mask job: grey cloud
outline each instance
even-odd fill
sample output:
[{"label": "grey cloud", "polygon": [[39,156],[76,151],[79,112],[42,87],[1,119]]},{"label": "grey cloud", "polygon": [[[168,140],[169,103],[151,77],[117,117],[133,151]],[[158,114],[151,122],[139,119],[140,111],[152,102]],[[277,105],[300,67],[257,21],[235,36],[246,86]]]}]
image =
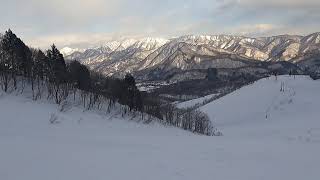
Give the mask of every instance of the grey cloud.
[{"label": "grey cloud", "polygon": [[283,8],[297,8],[301,9],[306,8],[319,8],[320,6],[320,1],[318,0],[266,0],[268,1],[260,0],[236,0],[237,3],[246,6],[253,6],[264,7]]},{"label": "grey cloud", "polygon": [[244,34],[260,36],[273,34],[288,33],[306,34],[320,29],[320,23],[317,23],[320,16],[320,0],[270,0],[266,1],[254,0],[142,0],[0,0],[0,19],[1,25],[0,30],[3,31],[7,28],[11,28],[20,36],[33,46],[41,47],[45,47],[54,42],[61,46],[68,45],[82,45],[89,41],[89,44],[98,44],[110,38],[122,36],[153,36],[168,37],[189,34]]}]

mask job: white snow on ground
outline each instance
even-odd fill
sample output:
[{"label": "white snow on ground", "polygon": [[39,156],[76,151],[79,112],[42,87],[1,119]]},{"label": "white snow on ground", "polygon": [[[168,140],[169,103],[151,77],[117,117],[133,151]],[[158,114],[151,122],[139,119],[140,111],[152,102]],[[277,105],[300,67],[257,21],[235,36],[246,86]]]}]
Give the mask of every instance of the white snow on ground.
[{"label": "white snow on ground", "polygon": [[199,104],[199,105],[204,102],[204,101],[209,100],[212,98],[213,98],[219,94],[210,94],[212,95],[208,95],[200,98],[194,99],[187,101],[182,102],[175,105],[179,108],[188,108],[193,107]]},{"label": "white snow on ground", "polygon": [[[58,112],[56,105],[43,102],[35,102],[23,97],[11,95],[1,95],[0,100],[0,180],[7,180],[100,180],[110,179],[115,180],[121,180],[125,179],[136,180],[150,179],[155,180],[190,180],[199,179],[214,180],[299,180],[303,179],[318,180],[320,176],[320,110],[320,81],[313,81],[306,77],[279,77],[277,82],[273,78],[265,79],[243,88],[203,107],[202,110],[208,112],[210,117],[214,117],[214,121],[225,135],[221,137],[211,137],[199,136],[173,128],[166,128],[159,125],[146,125],[117,118],[107,117],[90,112],[84,112],[80,109],[74,108],[66,112]],[[49,118],[54,112],[61,122],[54,125],[49,125]],[[285,92],[280,92],[280,83],[285,82]],[[269,115],[267,119],[265,115],[267,110]]]},{"label": "white snow on ground", "polygon": [[[279,78],[272,77],[260,80],[253,84],[242,88],[201,108],[202,111],[206,112],[218,128],[227,135],[238,135],[243,133],[253,137],[260,136],[281,136],[279,135],[287,136],[298,135],[298,131],[314,127],[320,126],[320,114],[319,110],[320,104],[320,81],[315,81],[306,76],[298,76],[294,77],[284,76],[277,77]],[[284,92],[280,92],[281,84],[284,84]]]}]

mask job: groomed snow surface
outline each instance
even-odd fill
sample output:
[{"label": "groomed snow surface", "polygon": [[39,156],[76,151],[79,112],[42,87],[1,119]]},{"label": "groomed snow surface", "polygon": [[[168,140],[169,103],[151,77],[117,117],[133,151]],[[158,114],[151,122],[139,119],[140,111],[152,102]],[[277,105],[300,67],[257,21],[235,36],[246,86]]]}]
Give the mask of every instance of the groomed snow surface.
[{"label": "groomed snow surface", "polygon": [[179,108],[191,108],[195,106],[200,105],[203,103],[205,102],[203,101],[207,101],[219,95],[220,94],[210,94],[212,95],[208,95],[200,98],[194,99],[187,101],[182,102],[175,105]]},{"label": "groomed snow surface", "polygon": [[[200,109],[207,112],[224,136],[220,137],[208,137],[195,135],[178,129],[165,127],[156,124],[145,125],[121,118],[117,116],[105,116],[75,108],[70,109],[66,112],[59,112],[56,105],[43,101],[34,102],[25,97],[1,93],[0,102],[0,180],[126,180],[193,180],[197,179],[216,180],[318,180],[320,176],[320,81],[314,81],[304,76],[297,77],[281,76],[276,81],[274,77],[261,80],[211,103]],[[61,123],[53,125],[48,122],[53,113]],[[280,92],[281,83],[285,85],[284,92]]]}]

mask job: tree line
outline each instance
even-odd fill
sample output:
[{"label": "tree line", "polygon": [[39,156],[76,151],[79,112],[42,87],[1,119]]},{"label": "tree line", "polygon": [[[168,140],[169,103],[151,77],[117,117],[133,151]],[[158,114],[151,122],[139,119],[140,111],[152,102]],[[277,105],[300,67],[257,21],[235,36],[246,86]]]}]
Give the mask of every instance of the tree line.
[{"label": "tree line", "polygon": [[208,117],[204,114],[197,111],[192,111],[180,110],[171,105],[161,103],[160,99],[149,94],[140,92],[137,87],[134,77],[128,74],[122,79],[107,77],[99,73],[89,70],[86,66],[75,60],[67,62],[54,44],[45,52],[39,49],[30,48],[9,29],[4,34],[0,36],[0,79],[1,89],[6,92],[14,90],[24,91],[26,87],[31,87],[32,96],[34,100],[45,98],[53,100],[58,104],[63,104],[66,99],[72,97],[74,101],[81,102],[85,108],[89,109],[96,108],[100,109],[104,108],[109,112],[111,108],[115,108],[119,104],[123,105],[120,108],[123,115],[128,114],[137,115],[147,122],[157,119],[162,123],[173,126],[179,127],[196,133],[208,135],[214,135],[213,127]]}]

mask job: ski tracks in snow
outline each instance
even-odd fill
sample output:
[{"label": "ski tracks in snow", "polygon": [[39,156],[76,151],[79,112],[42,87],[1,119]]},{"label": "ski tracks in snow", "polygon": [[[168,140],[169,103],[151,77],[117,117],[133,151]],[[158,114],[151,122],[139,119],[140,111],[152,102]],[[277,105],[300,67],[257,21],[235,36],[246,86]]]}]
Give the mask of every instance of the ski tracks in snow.
[{"label": "ski tracks in snow", "polygon": [[[281,85],[279,93],[273,97],[273,100],[272,100],[270,105],[266,108],[266,112],[265,117],[266,115],[266,120],[272,118],[272,114],[276,112],[277,111],[283,111],[286,107],[287,106],[293,103],[296,92],[294,88],[295,87],[291,87],[289,81],[293,80],[292,79],[288,79],[284,81],[281,81]],[[279,80],[276,80],[276,82],[277,84]]]}]

